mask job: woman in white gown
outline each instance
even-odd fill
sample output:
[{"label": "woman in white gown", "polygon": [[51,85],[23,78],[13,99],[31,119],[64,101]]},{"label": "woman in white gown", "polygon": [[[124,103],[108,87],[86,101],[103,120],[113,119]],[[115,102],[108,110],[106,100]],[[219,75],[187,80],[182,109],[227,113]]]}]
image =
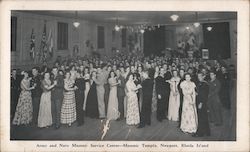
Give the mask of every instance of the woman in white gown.
[{"label": "woman in white gown", "polygon": [[137,92],[141,87],[140,85],[136,86],[134,82],[134,79],[132,74],[129,74],[128,76],[128,80],[126,84],[126,88],[127,102],[127,110],[126,123],[129,125],[136,125],[140,123],[139,107],[138,103]]},{"label": "woman in white gown", "polygon": [[191,81],[191,77],[190,74],[186,74],[185,76],[185,80],[180,84],[180,88],[182,89],[183,95],[183,101],[182,116],[180,128],[183,132],[188,133],[194,133],[197,131],[198,121],[196,106],[196,101],[195,96],[196,98],[195,86],[194,82]]},{"label": "woman in white gown", "polygon": [[168,119],[174,121],[178,121],[179,119],[178,112],[179,114],[180,99],[180,95],[178,89],[178,85],[180,81],[180,78],[178,76],[177,70],[174,70],[173,72],[173,76],[168,82],[170,83],[170,87],[171,91],[170,90],[169,104],[168,115]]},{"label": "woman in white gown", "polygon": [[109,77],[108,82],[110,86],[109,98],[108,100],[107,117],[108,120],[115,120],[119,118],[120,116],[119,109],[118,111],[118,106],[117,89],[117,85],[120,83],[118,83],[116,78],[115,75],[114,71],[111,71]]},{"label": "woman in white gown", "polygon": [[48,127],[52,125],[52,120],[51,103],[51,89],[58,83],[51,84],[50,75],[47,71],[44,75],[44,79],[41,86],[43,90],[43,92],[41,96],[40,103],[39,113],[38,118],[38,127],[42,128],[44,127]]}]

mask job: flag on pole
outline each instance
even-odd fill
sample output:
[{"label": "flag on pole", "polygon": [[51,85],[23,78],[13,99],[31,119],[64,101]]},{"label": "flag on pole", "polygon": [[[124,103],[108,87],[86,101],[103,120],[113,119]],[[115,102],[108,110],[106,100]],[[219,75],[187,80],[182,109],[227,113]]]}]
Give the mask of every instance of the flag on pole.
[{"label": "flag on pole", "polygon": [[46,33],[46,20],[44,24],[44,29],[43,30],[41,43],[40,48],[40,52],[39,50],[40,54],[40,60],[43,62],[45,62],[47,57],[47,48]]},{"label": "flag on pole", "polygon": [[53,46],[54,48],[53,42],[52,31],[50,28],[50,30],[47,42],[49,54],[50,54],[50,57],[53,57]]},{"label": "flag on pole", "polygon": [[30,45],[30,57],[33,61],[35,57],[35,40],[34,29],[32,28],[31,36]]}]

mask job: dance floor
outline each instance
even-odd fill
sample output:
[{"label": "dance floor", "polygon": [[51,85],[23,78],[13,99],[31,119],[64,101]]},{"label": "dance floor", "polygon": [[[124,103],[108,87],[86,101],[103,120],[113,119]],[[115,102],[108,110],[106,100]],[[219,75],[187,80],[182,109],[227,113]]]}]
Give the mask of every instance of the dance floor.
[{"label": "dance floor", "polygon": [[[159,123],[156,119],[156,115],[155,111],[152,115],[152,119],[151,126],[146,126],[145,128],[139,129],[134,126],[127,126],[125,120],[117,121],[111,121],[109,130],[103,140],[116,141],[126,140],[131,141],[236,141],[236,127],[235,123],[236,119],[236,113],[235,109],[236,103],[234,100],[232,103],[232,109],[230,110],[223,109],[223,126],[218,126],[210,125],[211,131],[211,136],[199,137],[193,137],[189,134],[183,133],[178,127],[178,123],[167,120]],[[95,119],[85,118],[85,122],[83,126],[78,126],[75,122],[71,127],[63,126],[59,129],[55,130],[53,127],[40,129],[40,128],[29,126],[18,126],[20,127],[12,126],[11,129],[11,139],[14,140],[101,140],[103,126],[106,122],[99,119]],[[235,99],[235,89],[232,93],[232,99]]]}]

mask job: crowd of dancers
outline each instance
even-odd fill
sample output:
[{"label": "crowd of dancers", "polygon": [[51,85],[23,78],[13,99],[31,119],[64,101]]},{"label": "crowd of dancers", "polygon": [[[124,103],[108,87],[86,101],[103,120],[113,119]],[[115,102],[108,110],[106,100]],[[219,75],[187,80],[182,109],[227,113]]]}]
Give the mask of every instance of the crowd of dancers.
[{"label": "crowd of dancers", "polygon": [[117,56],[103,60],[95,57],[80,59],[69,59],[62,61],[56,61],[53,66],[34,67],[29,71],[24,71],[20,72],[16,69],[12,69],[11,78],[11,121],[12,125],[32,125],[42,128],[53,126],[57,129],[63,124],[70,126],[76,121],[78,126],[84,125],[84,117],[89,117],[92,119],[103,119],[119,121],[126,118],[126,125],[134,125],[139,128],[143,128],[147,125],[151,125],[151,114],[156,111],[156,118],[160,123],[165,119],[178,122],[181,130],[185,133],[190,133],[194,136],[199,136],[210,135],[210,124],[218,126],[222,125],[222,107],[230,109],[230,76],[227,70],[226,66],[215,60],[209,62],[201,59],[172,58],[158,57],[141,57],[129,55],[119,55]]}]

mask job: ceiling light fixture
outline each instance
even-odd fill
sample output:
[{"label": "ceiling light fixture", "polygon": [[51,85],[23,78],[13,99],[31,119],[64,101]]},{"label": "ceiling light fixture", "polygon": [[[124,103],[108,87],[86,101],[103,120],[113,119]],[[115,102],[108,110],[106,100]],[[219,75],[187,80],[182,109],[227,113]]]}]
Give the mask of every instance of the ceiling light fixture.
[{"label": "ceiling light fixture", "polygon": [[118,24],[118,17],[116,20],[115,31],[117,31],[117,33],[120,29],[119,25]]},{"label": "ceiling light fixture", "polygon": [[193,25],[196,27],[199,27],[200,25],[200,23],[199,22],[195,22]]},{"label": "ceiling light fixture", "polygon": [[77,21],[78,17],[78,13],[79,12],[75,11],[75,21],[73,23],[74,27],[77,28],[80,26],[80,22]]},{"label": "ceiling light fixture", "polygon": [[174,21],[177,21],[179,17],[178,15],[174,14],[169,17]]},{"label": "ceiling light fixture", "polygon": [[196,28],[200,26],[200,23],[198,21],[198,12],[195,12],[195,19],[197,21],[193,24]]},{"label": "ceiling light fixture", "polygon": [[[209,32],[212,31],[213,27],[210,25],[209,24],[206,28]],[[208,23],[210,23],[210,20],[208,18]]]},{"label": "ceiling light fixture", "polygon": [[207,29],[209,31],[210,31],[214,28],[212,26],[208,26]]}]

